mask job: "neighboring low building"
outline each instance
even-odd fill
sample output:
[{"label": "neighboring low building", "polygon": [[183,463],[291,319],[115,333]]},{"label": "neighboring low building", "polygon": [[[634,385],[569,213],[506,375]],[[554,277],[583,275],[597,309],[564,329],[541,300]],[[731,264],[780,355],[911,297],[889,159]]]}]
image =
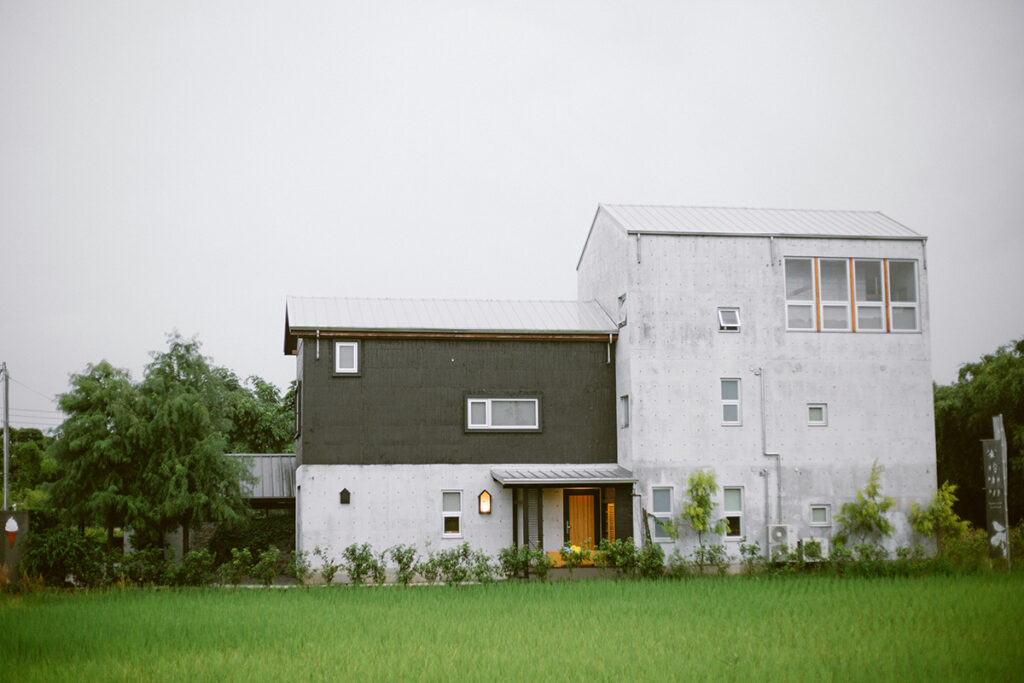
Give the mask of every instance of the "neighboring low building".
[{"label": "neighboring low building", "polygon": [[926,502],[935,491],[935,458],[924,237],[877,213],[601,205],[578,263],[579,302],[527,302],[335,299],[288,299],[284,351],[298,355],[296,478],[297,548],[304,550],[369,542],[379,549],[400,542],[438,549],[463,540],[490,553],[513,543],[539,544],[549,550],[586,539],[640,537],[647,532],[643,512],[653,515],[649,528],[655,541],[672,545],[660,521],[681,514],[688,474],[713,469],[720,485],[717,512],[730,522],[725,545],[736,556],[740,540],[768,547],[775,541],[831,537],[838,508],[864,486],[873,461],[884,466],[883,488],[898,502],[896,543],[910,541],[904,513],[911,502]]}]

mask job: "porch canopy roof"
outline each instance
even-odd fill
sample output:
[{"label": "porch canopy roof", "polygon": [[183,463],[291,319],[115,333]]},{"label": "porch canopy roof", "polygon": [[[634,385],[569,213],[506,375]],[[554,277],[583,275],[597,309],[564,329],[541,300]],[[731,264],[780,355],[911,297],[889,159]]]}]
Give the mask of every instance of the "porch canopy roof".
[{"label": "porch canopy roof", "polygon": [[512,467],[491,469],[491,477],[505,488],[516,487],[553,487],[591,485],[604,485],[634,483],[638,480],[632,472],[616,464],[607,465],[579,465]]}]

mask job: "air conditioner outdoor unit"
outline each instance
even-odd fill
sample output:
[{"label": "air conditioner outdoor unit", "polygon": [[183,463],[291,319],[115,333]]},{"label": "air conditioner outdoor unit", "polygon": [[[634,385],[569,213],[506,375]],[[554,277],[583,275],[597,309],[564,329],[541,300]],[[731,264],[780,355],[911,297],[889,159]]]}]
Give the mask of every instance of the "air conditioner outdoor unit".
[{"label": "air conditioner outdoor unit", "polygon": [[769,555],[772,559],[796,549],[797,539],[795,528],[790,525],[778,524],[768,525],[769,545]]},{"label": "air conditioner outdoor unit", "polygon": [[[809,562],[827,560],[830,554],[830,539],[826,538],[806,538],[801,540],[801,543],[804,549],[804,559]],[[819,545],[820,549],[819,557],[813,558],[807,556],[806,547],[809,542],[815,542]]]}]

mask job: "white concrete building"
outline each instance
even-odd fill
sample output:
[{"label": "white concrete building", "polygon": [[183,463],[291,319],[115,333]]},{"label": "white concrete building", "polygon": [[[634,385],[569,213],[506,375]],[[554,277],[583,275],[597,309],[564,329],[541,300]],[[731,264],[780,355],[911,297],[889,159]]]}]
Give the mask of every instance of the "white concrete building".
[{"label": "white concrete building", "polygon": [[[798,538],[831,538],[835,513],[865,485],[874,460],[884,467],[883,492],[896,500],[894,545],[912,542],[905,514],[911,502],[928,503],[936,489],[934,426],[929,334],[925,238],[879,213],[601,205],[598,210],[578,264],[578,297],[596,300],[621,325],[616,346],[616,393],[619,398],[618,462],[637,476],[637,492],[647,512],[666,518],[680,515],[689,473],[713,469],[720,487],[717,512],[729,517],[730,531],[723,540],[734,556],[742,539],[768,547],[768,525],[787,525]],[[673,544],[655,524],[651,533],[669,549]]]}]

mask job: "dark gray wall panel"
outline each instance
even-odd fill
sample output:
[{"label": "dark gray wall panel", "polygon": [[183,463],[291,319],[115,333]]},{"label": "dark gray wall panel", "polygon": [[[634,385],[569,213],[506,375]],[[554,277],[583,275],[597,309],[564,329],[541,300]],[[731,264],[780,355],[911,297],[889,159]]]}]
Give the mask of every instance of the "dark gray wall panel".
[{"label": "dark gray wall panel", "polygon": [[[320,359],[316,359],[315,342],[305,343],[299,357],[302,379],[302,423],[299,449],[303,464],[540,463],[608,463],[616,461],[614,366],[607,363],[607,344],[598,342],[361,339],[359,376],[333,376],[333,343],[321,339]],[[541,401],[541,431],[524,433],[466,432],[466,396],[538,396]]]}]

